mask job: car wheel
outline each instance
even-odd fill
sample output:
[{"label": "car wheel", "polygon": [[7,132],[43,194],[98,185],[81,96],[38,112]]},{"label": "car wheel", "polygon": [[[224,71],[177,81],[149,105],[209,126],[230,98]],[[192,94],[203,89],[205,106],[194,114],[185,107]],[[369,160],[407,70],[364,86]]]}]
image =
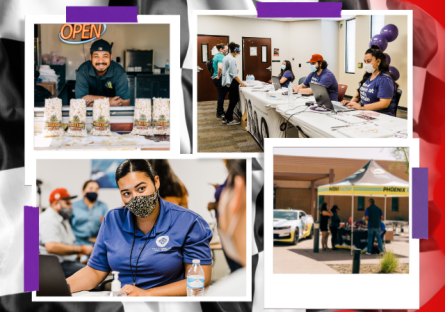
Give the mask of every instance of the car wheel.
[{"label": "car wheel", "polygon": [[310,232],[310,236],[309,234],[308,238],[311,239],[313,238],[314,228],[314,224],[312,224]]},{"label": "car wheel", "polygon": [[299,240],[299,232],[298,228],[297,228],[294,233],[294,238],[292,242],[292,245],[297,245]]}]

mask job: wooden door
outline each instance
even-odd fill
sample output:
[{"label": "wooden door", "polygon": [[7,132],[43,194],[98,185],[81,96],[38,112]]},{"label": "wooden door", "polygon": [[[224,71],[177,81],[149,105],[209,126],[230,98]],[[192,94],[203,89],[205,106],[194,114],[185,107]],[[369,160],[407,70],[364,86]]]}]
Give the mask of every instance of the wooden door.
[{"label": "wooden door", "polygon": [[255,80],[259,80],[265,82],[269,81],[271,78],[271,56],[272,58],[271,49],[271,38],[259,38],[243,37],[243,80],[246,80],[246,75],[254,75]]},{"label": "wooden door", "polygon": [[198,92],[197,101],[217,101],[218,95],[217,89],[213,82],[211,75],[206,65],[207,60],[213,58],[213,55],[211,53],[213,47],[220,43],[229,43],[229,36],[216,36],[198,35],[197,44],[197,88]]}]

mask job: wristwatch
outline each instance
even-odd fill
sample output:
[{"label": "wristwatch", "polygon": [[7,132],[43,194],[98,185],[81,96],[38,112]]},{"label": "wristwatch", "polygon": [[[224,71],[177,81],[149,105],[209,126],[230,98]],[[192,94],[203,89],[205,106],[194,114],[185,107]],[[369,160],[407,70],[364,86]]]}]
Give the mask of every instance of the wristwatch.
[{"label": "wristwatch", "polygon": [[362,110],[364,110],[364,103],[360,103],[361,105]]}]

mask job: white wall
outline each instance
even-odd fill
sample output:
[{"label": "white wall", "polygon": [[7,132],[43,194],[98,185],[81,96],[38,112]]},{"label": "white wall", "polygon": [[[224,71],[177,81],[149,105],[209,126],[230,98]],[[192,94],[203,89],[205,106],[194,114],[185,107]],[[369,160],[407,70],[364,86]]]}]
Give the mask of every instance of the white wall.
[{"label": "white wall", "polygon": [[[107,24],[107,29],[101,38],[114,43],[112,50],[113,54],[113,61],[117,56],[121,57],[121,65],[123,65],[124,57],[124,50],[131,49],[154,49],[154,62],[156,66],[164,67],[167,59],[169,59],[169,24],[156,24],[150,25],[146,24],[130,25]],[[58,37],[62,24],[42,24],[41,27],[42,36],[41,40],[42,48],[42,54],[49,54],[53,51],[59,52],[59,55],[67,58],[67,67],[66,80],[75,80],[75,71],[85,60],[89,60],[89,52],[92,42],[81,45],[72,45],[64,43]]]},{"label": "white wall", "polygon": [[[287,35],[286,37],[288,27],[286,22],[272,21],[257,19],[243,18],[224,16],[199,16],[197,26],[198,35],[214,35],[229,36],[229,41],[242,45],[242,37],[250,37],[271,38],[271,42],[272,60],[280,60],[280,62],[272,62],[272,75],[278,75],[281,69],[281,62],[284,60],[289,58],[288,51],[288,47],[289,41]],[[242,73],[242,57],[236,58],[237,66],[240,72],[239,76],[241,77]],[[280,55],[276,57],[273,56],[273,48],[279,48]],[[192,61],[196,64],[197,59]]]},{"label": "white wall", "polygon": [[[307,63],[313,54],[322,54],[322,42],[321,37],[322,29],[320,20],[309,21],[288,22],[288,33],[283,35],[288,38],[290,59],[293,71],[296,77],[294,84],[298,84],[298,79],[307,76],[310,72],[310,64]],[[299,67],[300,63],[302,67]]]},{"label": "white wall", "polygon": [[327,61],[329,70],[332,71],[336,78],[339,73],[338,62],[338,57],[339,47],[338,36],[339,38],[338,29],[338,23],[335,21],[321,20],[321,36],[322,48],[321,53],[324,59]]}]

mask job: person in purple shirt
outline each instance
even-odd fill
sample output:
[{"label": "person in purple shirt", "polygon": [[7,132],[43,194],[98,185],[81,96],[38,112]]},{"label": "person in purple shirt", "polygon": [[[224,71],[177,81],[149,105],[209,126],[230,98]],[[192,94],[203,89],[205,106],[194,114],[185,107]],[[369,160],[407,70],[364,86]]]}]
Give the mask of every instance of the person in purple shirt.
[{"label": "person in purple shirt", "polygon": [[338,101],[338,84],[336,79],[333,73],[328,69],[327,70],[328,64],[323,58],[321,54],[313,54],[311,60],[307,63],[310,63],[311,73],[307,77],[303,83],[297,86],[293,85],[293,91],[302,94],[313,94],[313,93],[310,87],[310,83],[316,83],[324,86],[327,88],[331,101]]},{"label": "person in purple shirt", "polygon": [[278,76],[280,79],[280,81],[282,88],[288,88],[289,83],[292,83],[295,78],[294,74],[292,70],[291,62],[287,60],[284,60],[281,66],[281,71],[279,75]]},{"label": "person in purple shirt", "polygon": [[366,72],[359,84],[359,87],[354,97],[349,101],[342,101],[342,104],[347,106],[349,108],[354,108],[360,110],[370,110],[385,114],[392,116],[396,116],[396,109],[397,107],[396,98],[398,86],[393,76],[389,71],[389,65],[387,62],[386,57],[378,45],[372,45],[372,47],[365,52],[364,61],[364,68]]}]

